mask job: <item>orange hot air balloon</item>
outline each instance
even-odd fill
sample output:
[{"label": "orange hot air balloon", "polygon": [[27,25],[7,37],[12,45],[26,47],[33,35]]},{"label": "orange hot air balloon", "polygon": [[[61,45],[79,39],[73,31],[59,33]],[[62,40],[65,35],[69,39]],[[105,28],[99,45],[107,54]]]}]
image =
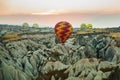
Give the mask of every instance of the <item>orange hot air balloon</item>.
[{"label": "orange hot air balloon", "polygon": [[71,34],[73,30],[72,25],[69,23],[65,21],[60,21],[62,22],[58,22],[55,26],[54,30],[60,42],[63,43],[68,39]]}]

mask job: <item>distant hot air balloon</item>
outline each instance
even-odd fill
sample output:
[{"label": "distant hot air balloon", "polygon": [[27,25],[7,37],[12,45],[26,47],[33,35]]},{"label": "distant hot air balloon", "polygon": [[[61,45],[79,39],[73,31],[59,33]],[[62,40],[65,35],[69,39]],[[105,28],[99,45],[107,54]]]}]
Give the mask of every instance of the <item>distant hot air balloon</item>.
[{"label": "distant hot air balloon", "polygon": [[60,21],[62,22],[58,22],[55,26],[54,30],[60,42],[63,43],[68,39],[71,34],[73,30],[72,25],[69,23],[65,21]]}]

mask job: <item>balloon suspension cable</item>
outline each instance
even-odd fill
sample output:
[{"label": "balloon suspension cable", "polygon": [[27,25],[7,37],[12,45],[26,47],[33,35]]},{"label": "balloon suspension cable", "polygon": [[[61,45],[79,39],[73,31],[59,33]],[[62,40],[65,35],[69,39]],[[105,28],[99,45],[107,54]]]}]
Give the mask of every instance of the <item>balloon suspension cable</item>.
[{"label": "balloon suspension cable", "polygon": [[62,45],[67,51],[69,54],[69,50],[68,49],[65,45],[65,43],[61,43]]},{"label": "balloon suspension cable", "polygon": [[64,43],[60,43],[64,46],[66,45]]}]

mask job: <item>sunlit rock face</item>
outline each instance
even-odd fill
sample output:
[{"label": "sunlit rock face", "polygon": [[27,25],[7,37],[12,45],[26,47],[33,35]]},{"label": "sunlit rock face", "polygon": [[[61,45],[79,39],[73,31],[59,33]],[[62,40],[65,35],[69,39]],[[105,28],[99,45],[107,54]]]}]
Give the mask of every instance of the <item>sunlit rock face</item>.
[{"label": "sunlit rock face", "polygon": [[[114,38],[102,36],[101,35],[83,36],[84,37],[79,36],[70,38],[66,41],[64,45],[59,43],[55,43],[55,35],[52,33],[47,34],[39,33],[39,34],[33,31],[28,33],[22,32],[17,32],[20,39],[17,39],[16,36],[8,39],[0,38],[0,80],[120,80],[120,48],[118,45],[118,43]],[[0,31],[1,36],[3,36],[9,32],[5,31],[1,32]],[[14,39],[15,40],[10,40],[10,39]],[[6,42],[3,41],[6,40]],[[80,42],[80,43],[77,42],[81,41]]]}]

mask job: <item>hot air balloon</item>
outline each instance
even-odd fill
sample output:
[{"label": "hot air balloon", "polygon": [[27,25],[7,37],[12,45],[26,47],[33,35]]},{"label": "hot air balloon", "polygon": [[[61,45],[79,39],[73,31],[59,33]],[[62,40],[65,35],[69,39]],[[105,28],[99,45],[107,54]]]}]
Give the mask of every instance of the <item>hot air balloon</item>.
[{"label": "hot air balloon", "polygon": [[65,43],[65,42],[69,37],[71,34],[73,30],[72,25],[69,23],[65,21],[60,21],[62,22],[58,22],[55,26],[54,30],[58,38],[61,43]]}]

